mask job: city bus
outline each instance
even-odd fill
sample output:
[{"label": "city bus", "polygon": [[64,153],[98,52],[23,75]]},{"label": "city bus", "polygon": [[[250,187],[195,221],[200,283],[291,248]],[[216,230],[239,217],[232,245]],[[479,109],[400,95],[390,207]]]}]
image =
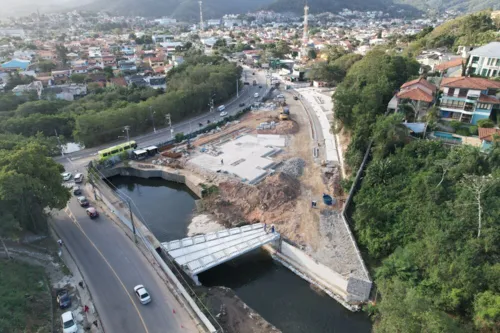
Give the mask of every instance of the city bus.
[{"label": "city bus", "polygon": [[125,143],[117,145],[98,151],[98,154],[101,159],[109,158],[109,157],[118,155],[126,151],[137,148],[137,145],[135,141],[130,141]]}]

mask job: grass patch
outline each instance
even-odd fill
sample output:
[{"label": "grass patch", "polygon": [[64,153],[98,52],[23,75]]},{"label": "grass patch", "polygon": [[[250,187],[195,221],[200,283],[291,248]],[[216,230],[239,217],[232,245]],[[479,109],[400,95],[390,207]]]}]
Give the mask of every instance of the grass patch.
[{"label": "grass patch", "polygon": [[22,333],[41,332],[51,332],[51,304],[52,300],[47,283],[48,279],[43,268],[12,260],[11,261],[0,259],[0,332]]}]

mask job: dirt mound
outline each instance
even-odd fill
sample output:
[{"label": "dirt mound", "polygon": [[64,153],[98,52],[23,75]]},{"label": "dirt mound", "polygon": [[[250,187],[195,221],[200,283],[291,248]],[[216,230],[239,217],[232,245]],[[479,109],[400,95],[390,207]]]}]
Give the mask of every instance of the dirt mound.
[{"label": "dirt mound", "polygon": [[289,121],[279,121],[275,127],[276,128],[259,130],[256,132],[259,134],[276,134],[280,135],[287,134],[293,134],[298,132],[299,128],[299,127],[298,123],[292,120],[287,120]]},{"label": "dirt mound", "polygon": [[219,193],[206,199],[204,206],[206,210],[214,214],[218,220],[228,227],[234,227],[242,224],[262,222],[279,224],[288,220],[293,212],[297,199],[300,194],[300,184],[298,180],[286,174],[280,172],[267,178],[256,186],[248,185],[238,181],[223,182],[219,184]]}]

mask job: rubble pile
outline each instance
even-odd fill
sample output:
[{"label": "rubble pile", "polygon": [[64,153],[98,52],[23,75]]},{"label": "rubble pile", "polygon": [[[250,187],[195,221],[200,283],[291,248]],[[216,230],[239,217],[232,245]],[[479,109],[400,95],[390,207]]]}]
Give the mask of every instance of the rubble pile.
[{"label": "rubble pile", "polygon": [[298,180],[291,176],[281,172],[268,177],[256,186],[245,184],[239,181],[228,181],[219,183],[219,191],[217,195],[204,199],[204,208],[215,216],[217,220],[224,224],[227,227],[234,227],[246,223],[255,223],[259,222],[274,223],[280,223],[288,220],[292,216],[296,201],[300,193],[300,184]]},{"label": "rubble pile", "polygon": [[280,169],[282,172],[295,178],[297,178],[301,176],[303,172],[303,170],[306,164],[305,161],[300,158],[296,157],[289,159],[285,161]]}]

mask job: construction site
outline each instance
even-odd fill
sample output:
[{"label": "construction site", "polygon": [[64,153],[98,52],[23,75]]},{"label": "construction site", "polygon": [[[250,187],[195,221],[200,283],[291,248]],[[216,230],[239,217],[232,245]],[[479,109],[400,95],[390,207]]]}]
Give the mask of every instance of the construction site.
[{"label": "construction site", "polygon": [[[252,110],[239,119],[162,152],[162,157],[154,159],[151,163],[182,169],[203,179],[203,185],[210,190],[198,204],[198,213],[209,217],[210,221],[227,228],[237,227],[245,224],[264,223],[274,226],[285,239],[302,250],[314,260],[330,269],[344,279],[354,278],[369,281],[369,277],[363,264],[347,224],[342,219],[341,213],[346,196],[340,184],[343,171],[340,162],[339,153],[344,147],[337,147],[335,140],[329,129],[332,105],[319,105],[331,99],[327,93],[318,98],[311,95],[277,91],[267,102],[253,105]],[[314,126],[315,116],[323,123],[318,126]],[[345,300],[350,298],[338,291]],[[204,228],[199,233],[211,231]]]}]

